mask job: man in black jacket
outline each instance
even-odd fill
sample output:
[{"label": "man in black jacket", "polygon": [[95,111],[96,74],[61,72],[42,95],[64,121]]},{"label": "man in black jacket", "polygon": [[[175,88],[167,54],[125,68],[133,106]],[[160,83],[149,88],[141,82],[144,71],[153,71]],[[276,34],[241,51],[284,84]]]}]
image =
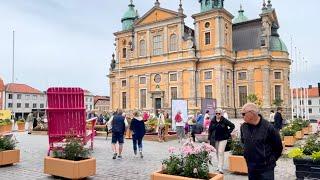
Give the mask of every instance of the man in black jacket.
[{"label": "man in black jacket", "polygon": [[282,108],[280,106],[279,108],[278,106],[277,111],[274,117],[274,126],[276,130],[280,131],[280,129],[282,129],[283,120],[281,112],[282,112]]},{"label": "man in black jacket", "polygon": [[242,115],[245,123],[241,125],[241,141],[244,145],[244,156],[246,160],[248,168],[248,174],[249,180],[274,180],[274,169],[276,165],[276,162],[281,155],[283,149],[281,139],[278,131],[266,120],[262,116],[258,114],[259,110],[257,106],[253,103],[249,103],[244,105],[242,109]]}]

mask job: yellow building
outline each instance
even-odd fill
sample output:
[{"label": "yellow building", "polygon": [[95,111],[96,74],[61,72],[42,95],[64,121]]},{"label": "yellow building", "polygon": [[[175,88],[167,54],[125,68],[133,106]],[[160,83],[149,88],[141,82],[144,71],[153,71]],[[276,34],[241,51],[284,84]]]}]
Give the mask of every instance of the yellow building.
[{"label": "yellow building", "polygon": [[194,28],[186,26],[184,20],[186,16],[183,12],[183,8],[181,2],[177,12],[160,7],[160,2],[156,0],[154,7],[140,18],[131,0],[129,8],[122,19],[123,29],[115,33],[116,41],[116,55],[113,55],[109,76],[110,80],[111,110],[119,108],[129,111],[136,109],[147,110],[153,110],[159,108],[171,110],[171,99],[188,99],[188,110],[200,110],[202,99],[215,99],[218,107],[228,110],[230,117],[239,113],[239,109],[246,103],[248,94],[255,94],[261,101],[261,108],[266,112],[270,110],[275,99],[282,99],[284,108],[289,108],[290,99],[289,80],[290,61],[286,47],[279,37],[277,30],[279,26],[275,9],[271,6],[271,1],[263,5],[261,13],[257,19],[249,20],[244,16],[244,12],[241,8],[237,17],[232,21],[234,17],[230,12],[223,8],[224,0],[201,0],[193,2],[196,5],[200,4],[201,9],[199,13],[192,15],[194,22]]}]

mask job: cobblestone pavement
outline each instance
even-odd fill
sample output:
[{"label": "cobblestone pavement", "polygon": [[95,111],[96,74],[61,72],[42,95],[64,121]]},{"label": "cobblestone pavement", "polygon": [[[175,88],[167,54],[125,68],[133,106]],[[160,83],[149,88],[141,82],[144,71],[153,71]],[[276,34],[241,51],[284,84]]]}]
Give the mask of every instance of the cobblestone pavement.
[{"label": "cobblestone pavement", "polygon": [[[96,137],[95,140],[93,156],[97,158],[97,173],[94,177],[88,178],[90,179],[127,180],[146,180],[150,179],[150,174],[155,171],[161,169],[161,161],[168,156],[168,149],[170,146],[179,147],[177,140],[163,143],[147,141],[144,142],[144,158],[142,159],[133,155],[132,144],[130,140],[125,140],[123,159],[112,160],[112,152],[111,150],[110,139],[106,140],[102,137]],[[46,155],[48,144],[47,136],[39,135],[28,135],[25,133],[15,133],[16,138],[19,142],[18,147],[21,151],[21,162],[13,166],[0,167],[0,180],[15,179],[15,180],[22,179],[26,180],[33,179],[56,179],[53,177],[43,173],[43,162]],[[276,176],[275,178],[281,180],[290,180],[295,179],[295,168],[291,159],[281,158],[278,162],[275,172]],[[247,176],[237,175],[231,174],[225,171],[225,180],[238,180],[247,179]],[[210,168],[213,173],[216,168],[216,159],[215,156],[213,159],[214,165]],[[228,165],[227,156],[228,158],[228,153],[226,153],[225,167],[223,168],[227,169]]]}]

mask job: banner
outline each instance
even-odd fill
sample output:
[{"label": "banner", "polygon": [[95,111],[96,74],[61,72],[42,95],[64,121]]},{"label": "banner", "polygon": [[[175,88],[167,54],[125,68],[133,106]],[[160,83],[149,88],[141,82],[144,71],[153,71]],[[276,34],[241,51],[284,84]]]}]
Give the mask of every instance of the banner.
[{"label": "banner", "polygon": [[201,106],[202,114],[205,114],[206,110],[209,110],[210,119],[214,116],[215,112],[215,110],[217,107],[216,103],[216,99],[202,99],[201,102]]},{"label": "banner", "polygon": [[184,122],[187,122],[188,118],[188,105],[187,100],[183,100],[175,99],[173,101],[172,99],[171,109],[172,107],[171,111],[172,115],[171,113],[172,123],[172,129],[175,130],[176,128],[175,121],[175,117],[179,110],[182,114],[182,118]]},{"label": "banner", "polygon": [[11,111],[9,110],[0,110],[0,119],[4,120],[5,119],[11,119]]}]

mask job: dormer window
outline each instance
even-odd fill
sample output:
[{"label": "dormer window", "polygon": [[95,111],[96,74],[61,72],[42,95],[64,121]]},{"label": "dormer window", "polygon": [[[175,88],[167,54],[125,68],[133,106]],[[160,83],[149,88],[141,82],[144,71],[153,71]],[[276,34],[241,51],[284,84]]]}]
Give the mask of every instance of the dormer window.
[{"label": "dormer window", "polygon": [[211,37],[210,32],[206,32],[205,35],[205,45],[209,45],[211,42]]}]

